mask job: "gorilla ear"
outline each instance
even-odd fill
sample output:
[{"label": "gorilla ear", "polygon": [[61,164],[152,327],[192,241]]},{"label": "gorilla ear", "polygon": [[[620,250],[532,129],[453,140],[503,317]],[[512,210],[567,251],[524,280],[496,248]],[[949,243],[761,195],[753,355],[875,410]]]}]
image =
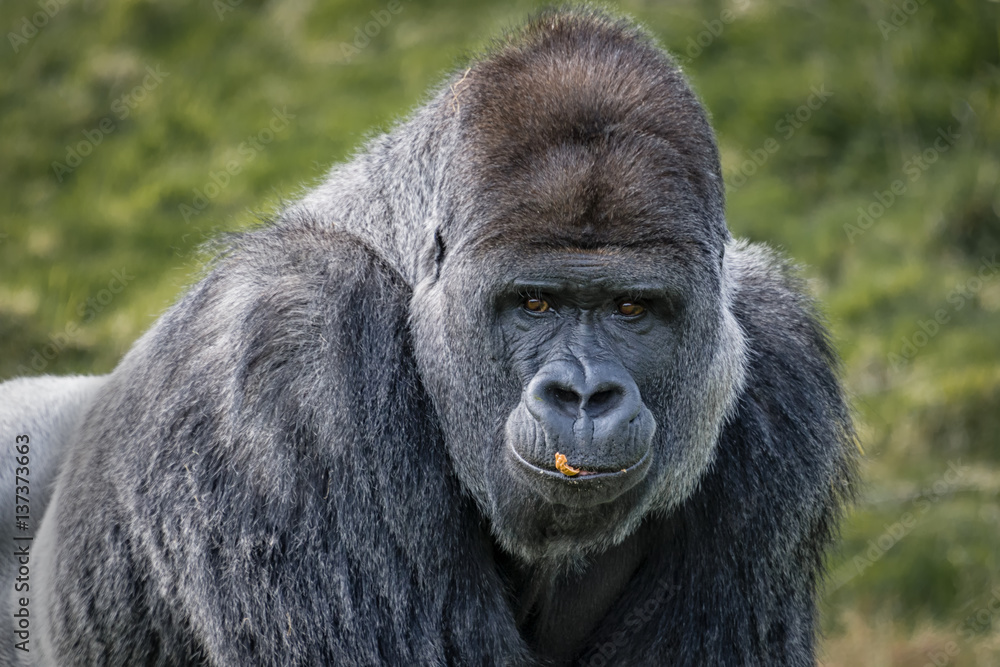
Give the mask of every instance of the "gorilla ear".
[{"label": "gorilla ear", "polygon": [[435,225],[433,234],[430,241],[426,242],[419,256],[419,264],[417,281],[430,278],[432,282],[436,282],[440,276],[441,266],[447,253],[447,249],[440,225]]},{"label": "gorilla ear", "polygon": [[441,234],[440,226],[435,229],[434,239],[435,251],[434,261],[435,263],[435,280],[439,277],[441,264],[442,264],[446,254],[446,248],[444,240]]}]

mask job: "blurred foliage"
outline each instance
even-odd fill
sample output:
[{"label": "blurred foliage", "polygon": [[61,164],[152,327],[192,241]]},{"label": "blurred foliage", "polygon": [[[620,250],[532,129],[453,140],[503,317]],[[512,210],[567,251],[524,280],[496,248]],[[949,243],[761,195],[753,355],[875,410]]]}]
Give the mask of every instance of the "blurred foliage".
[{"label": "blurred foliage", "polygon": [[[714,116],[729,189],[729,222],[736,235],[774,244],[802,263],[840,346],[867,456],[865,495],[847,523],[844,542],[833,557],[824,609],[825,665],[996,665],[1000,657],[1000,267],[1000,3],[983,0],[860,2],[737,0],[655,2],[630,0],[615,7],[642,20],[678,57]],[[389,2],[217,0],[207,1],[5,0],[0,6],[0,24],[7,33],[0,58],[0,378],[39,373],[108,372],[133,341],[200,272],[198,245],[219,232],[251,226],[412,107],[501,28],[524,17],[537,3],[524,0],[486,5],[445,0],[402,0],[398,14],[385,13]],[[265,132],[278,113],[289,119],[279,131]]]}]

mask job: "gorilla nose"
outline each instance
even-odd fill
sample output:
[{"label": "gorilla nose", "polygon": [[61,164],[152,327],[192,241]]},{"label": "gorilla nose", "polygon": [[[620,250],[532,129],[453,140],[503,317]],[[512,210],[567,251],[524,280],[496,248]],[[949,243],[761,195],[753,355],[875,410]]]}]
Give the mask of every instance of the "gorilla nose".
[{"label": "gorilla nose", "polygon": [[624,369],[613,363],[592,364],[585,368],[578,364],[566,362],[557,362],[546,365],[530,382],[527,389],[527,409],[543,425],[554,426],[561,424],[572,429],[572,424],[582,419],[593,421],[595,432],[611,433],[626,427],[640,412],[642,404],[637,386]]},{"label": "gorilla nose", "polygon": [[589,391],[585,388],[570,385],[559,379],[554,378],[547,381],[539,388],[538,395],[542,396],[544,401],[563,414],[574,418],[585,414],[595,419],[613,410],[623,402],[625,392],[624,388],[617,384],[602,386],[593,391]]}]

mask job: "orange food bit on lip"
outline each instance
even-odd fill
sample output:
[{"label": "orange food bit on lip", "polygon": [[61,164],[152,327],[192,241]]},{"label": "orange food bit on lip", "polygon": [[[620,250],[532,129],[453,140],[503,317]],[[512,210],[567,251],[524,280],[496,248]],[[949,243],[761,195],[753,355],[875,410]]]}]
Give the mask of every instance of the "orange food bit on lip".
[{"label": "orange food bit on lip", "polygon": [[566,476],[572,477],[577,475],[582,471],[567,464],[567,457],[563,454],[557,452],[555,455],[555,466],[557,470]]}]

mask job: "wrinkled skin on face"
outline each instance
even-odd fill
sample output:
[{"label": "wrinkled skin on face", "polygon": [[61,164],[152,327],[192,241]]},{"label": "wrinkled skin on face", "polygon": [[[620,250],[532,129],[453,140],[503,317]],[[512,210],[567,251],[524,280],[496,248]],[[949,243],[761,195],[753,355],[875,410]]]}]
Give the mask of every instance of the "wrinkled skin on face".
[{"label": "wrinkled skin on face", "polygon": [[[654,509],[668,509],[688,496],[710,460],[722,421],[740,381],[741,336],[726,308],[719,263],[683,259],[666,247],[659,249],[537,249],[515,258],[498,250],[479,249],[443,268],[437,282],[417,291],[413,311],[418,357],[441,358],[441,348],[452,362],[445,367],[431,363],[421,369],[443,423],[448,447],[460,478],[473,493],[503,547],[528,561],[573,558],[620,543]],[[557,452],[581,473],[570,478],[555,467]]]}]

